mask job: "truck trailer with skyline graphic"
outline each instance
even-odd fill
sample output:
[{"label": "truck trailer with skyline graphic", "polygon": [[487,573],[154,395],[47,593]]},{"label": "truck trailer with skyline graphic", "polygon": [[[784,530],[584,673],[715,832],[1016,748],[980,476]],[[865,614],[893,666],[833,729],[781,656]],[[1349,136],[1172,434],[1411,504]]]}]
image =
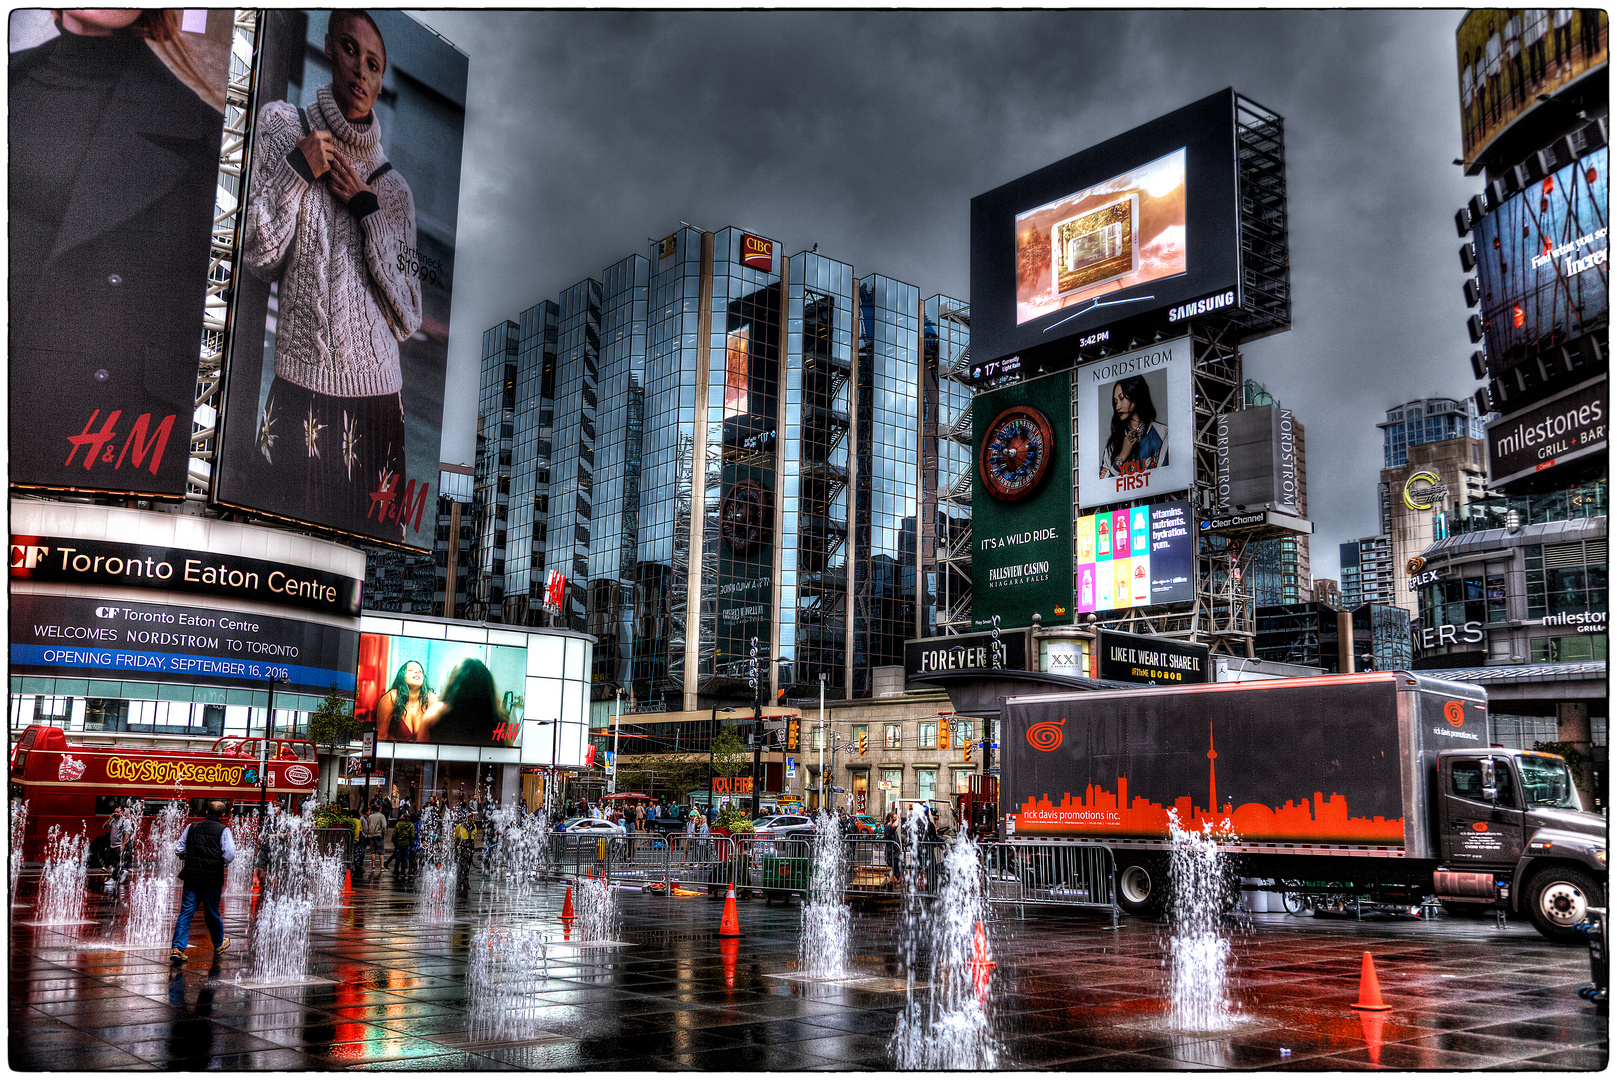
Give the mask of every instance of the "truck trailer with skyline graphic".
[{"label": "truck trailer with skyline graphic", "polygon": [[1011,697],[1002,714],[1001,808],[1011,841],[1096,841],[1110,846],[1116,858],[1118,899],[1124,910],[1141,915],[1159,910],[1165,890],[1170,817],[1185,829],[1212,831],[1246,877],[1275,880],[1275,891],[1295,891],[1302,882],[1330,882],[1336,893],[1409,908],[1432,896],[1454,911],[1500,906],[1526,914],[1545,937],[1571,940],[1590,906],[1602,907],[1606,891],[1604,818],[1582,810],[1565,761],[1553,755],[1489,746],[1485,692],[1474,686],[1407,672],[1379,672],[1263,682]]}]

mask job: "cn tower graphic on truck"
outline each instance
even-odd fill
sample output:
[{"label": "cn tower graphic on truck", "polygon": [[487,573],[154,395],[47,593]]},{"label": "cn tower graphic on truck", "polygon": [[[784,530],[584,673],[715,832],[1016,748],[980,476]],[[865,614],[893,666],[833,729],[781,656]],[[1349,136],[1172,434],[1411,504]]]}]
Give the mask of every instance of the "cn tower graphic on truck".
[{"label": "cn tower graphic on truck", "polygon": [[[1348,741],[1324,719],[1338,706],[1327,689],[1294,684],[1289,695],[1202,693],[1184,720],[1150,708],[1154,699],[1127,693],[1086,695],[1021,710],[1022,730],[1007,730],[1011,787],[1006,804],[1018,836],[1165,839],[1171,810],[1184,828],[1229,827],[1242,844],[1270,844],[1402,846],[1405,838],[1392,685],[1355,687],[1359,693],[1387,697],[1386,707],[1362,722],[1386,724],[1386,732],[1365,731]],[[1266,715],[1266,698],[1283,707]]]},{"label": "cn tower graphic on truck", "polygon": [[1228,826],[1239,840],[1254,842],[1400,844],[1404,836],[1403,818],[1350,817],[1346,799],[1335,792],[1327,797],[1319,791],[1300,803],[1290,800],[1278,808],[1254,802],[1237,806],[1227,800],[1219,805],[1212,726],[1209,722],[1207,757],[1210,761],[1206,806],[1198,805],[1192,795],[1179,795],[1170,807],[1137,795],[1130,801],[1128,777],[1117,776],[1114,791],[1091,781],[1080,798],[1064,793],[1058,806],[1047,797],[1028,797],[1018,816],[1018,830],[1029,833],[1104,835],[1167,834],[1170,809],[1175,813],[1182,828],[1200,831],[1208,823],[1219,829]]}]

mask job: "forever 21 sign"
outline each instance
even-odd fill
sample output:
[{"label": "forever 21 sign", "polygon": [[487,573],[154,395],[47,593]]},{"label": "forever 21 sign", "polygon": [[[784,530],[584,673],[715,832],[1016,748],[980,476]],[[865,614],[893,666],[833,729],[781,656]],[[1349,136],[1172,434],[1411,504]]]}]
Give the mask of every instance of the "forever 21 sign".
[{"label": "forever 21 sign", "polygon": [[13,534],[10,547],[10,575],[12,580],[101,585],[215,595],[309,609],[352,618],[360,614],[361,580],[310,568],[200,550],[164,548],[111,541]]}]

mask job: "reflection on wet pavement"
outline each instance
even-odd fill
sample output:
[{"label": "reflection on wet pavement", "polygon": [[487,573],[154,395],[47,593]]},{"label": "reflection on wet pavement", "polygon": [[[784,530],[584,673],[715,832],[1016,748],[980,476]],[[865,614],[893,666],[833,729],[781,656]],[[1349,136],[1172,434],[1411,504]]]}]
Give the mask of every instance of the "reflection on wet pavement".
[{"label": "reflection on wet pavement", "polygon": [[[627,890],[618,896],[618,949],[548,949],[548,977],[529,977],[519,988],[521,1025],[487,1025],[485,983],[468,976],[478,942],[516,945],[542,963],[535,935],[560,937],[561,886],[539,886],[515,896],[481,895],[481,878],[458,905],[452,924],[421,925],[417,894],[384,878],[355,884],[347,907],[313,924],[307,973],[327,982],[257,988],[242,986],[245,950],[226,954],[213,972],[205,943],[186,967],[171,972],[162,953],[109,951],[96,945],[115,915],[108,899],[91,897],[85,913],[101,925],[61,928],[25,926],[32,906],[13,909],[8,1006],[10,1063],[14,1069],[97,1070],[124,1067],[278,1070],[306,1069],[843,1070],[892,1068],[888,1045],[904,1001],[897,913],[855,912],[848,959],[857,979],[821,985],[789,978],[798,959],[799,909],[742,902],[740,947],[727,952],[717,935],[721,906],[704,898],[664,898]],[[1149,1071],[1196,1069],[1596,1070],[1608,1062],[1608,1021],[1575,993],[1590,977],[1586,951],[1544,942],[1525,925],[1442,917],[1434,921],[1327,921],[1273,914],[1252,916],[1253,929],[1231,933],[1231,989],[1248,1024],[1219,1036],[1174,1032],[1166,1022],[1163,928],[1135,919],[1113,932],[1100,917],[1030,909],[1030,919],[994,918],[988,928],[997,962],[988,997],[993,1029],[1005,1048],[1000,1067]],[[1388,1011],[1371,1021],[1354,1010],[1363,951],[1373,953]],[[224,909],[227,933],[247,941],[250,904],[232,901]],[[520,957],[501,956],[500,973],[524,970]],[[19,897],[33,900],[26,876]]]}]

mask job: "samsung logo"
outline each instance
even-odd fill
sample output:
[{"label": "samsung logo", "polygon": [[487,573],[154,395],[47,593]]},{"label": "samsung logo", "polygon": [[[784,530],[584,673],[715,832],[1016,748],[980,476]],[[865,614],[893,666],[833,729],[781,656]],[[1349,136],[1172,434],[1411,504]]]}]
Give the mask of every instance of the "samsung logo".
[{"label": "samsung logo", "polygon": [[1171,323],[1190,318],[1236,304],[1236,295],[1234,289],[1169,309],[1168,318]]}]

